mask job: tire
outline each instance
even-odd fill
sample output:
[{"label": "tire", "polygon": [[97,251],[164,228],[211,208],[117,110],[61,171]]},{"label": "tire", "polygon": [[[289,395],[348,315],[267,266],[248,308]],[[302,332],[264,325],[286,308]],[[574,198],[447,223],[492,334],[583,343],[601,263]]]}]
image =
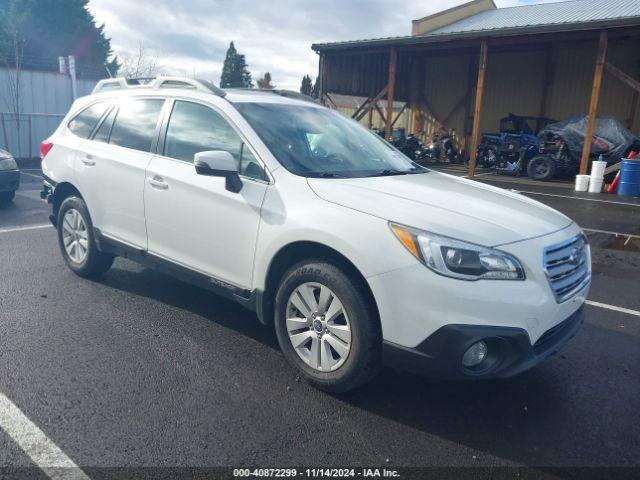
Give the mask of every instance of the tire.
[{"label": "tire", "polygon": [[109,270],[114,260],[114,256],[98,250],[95,240],[92,222],[84,200],[76,196],[72,196],[65,199],[60,206],[57,218],[57,229],[59,245],[63,258],[71,270],[78,275],[86,278],[97,277]]},{"label": "tire", "polygon": [[[355,389],[370,381],[379,371],[382,361],[382,340],[380,324],[376,313],[359,281],[355,281],[339,267],[321,260],[308,260],[294,265],[285,273],[278,288],[275,301],[275,328],[280,347],[287,361],[298,369],[307,382],[319,389],[334,393],[340,393]],[[312,305],[310,310],[302,298]],[[298,344],[298,348],[294,347],[294,341]]]},{"label": "tire", "polygon": [[15,196],[15,191],[11,191],[7,192],[0,192],[0,206],[4,206],[7,205],[12,202]]},{"label": "tire", "polygon": [[556,164],[550,157],[543,155],[539,155],[532,158],[529,162],[527,168],[527,173],[530,178],[540,181],[549,181],[555,176],[556,170]]}]

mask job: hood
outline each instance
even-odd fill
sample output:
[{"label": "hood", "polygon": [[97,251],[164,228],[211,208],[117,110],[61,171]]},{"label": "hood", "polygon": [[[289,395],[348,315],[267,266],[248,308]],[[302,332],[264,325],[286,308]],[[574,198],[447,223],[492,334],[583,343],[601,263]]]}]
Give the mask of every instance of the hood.
[{"label": "hood", "polygon": [[573,222],[569,218],[549,207],[527,197],[502,189],[466,179],[431,171],[423,174],[349,179],[323,179],[309,178],[308,182],[311,188],[318,196],[327,201],[398,223],[485,246],[496,246],[545,235],[565,228]]}]

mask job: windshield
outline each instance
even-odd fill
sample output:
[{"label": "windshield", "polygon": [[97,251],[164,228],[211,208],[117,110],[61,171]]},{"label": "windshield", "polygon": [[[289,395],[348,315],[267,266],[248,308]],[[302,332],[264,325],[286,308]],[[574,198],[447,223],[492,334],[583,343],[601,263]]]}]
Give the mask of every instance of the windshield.
[{"label": "windshield", "polygon": [[238,103],[234,105],[251,125],[278,161],[288,170],[297,175],[308,177],[346,178],[424,173],[429,171],[413,162],[378,136],[370,132],[359,124],[328,109],[307,106],[264,103]]}]

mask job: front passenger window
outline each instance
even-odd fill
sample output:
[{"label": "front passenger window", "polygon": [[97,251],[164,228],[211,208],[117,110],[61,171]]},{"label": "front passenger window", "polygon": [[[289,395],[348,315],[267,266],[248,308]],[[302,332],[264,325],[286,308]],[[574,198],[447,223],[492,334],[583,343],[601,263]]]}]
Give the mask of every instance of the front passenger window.
[{"label": "front passenger window", "polygon": [[173,108],[167,129],[164,148],[164,156],[188,162],[193,162],[194,156],[198,152],[214,150],[223,150],[229,152],[234,157],[240,174],[246,176],[262,180],[266,178],[263,168],[233,128],[219,113],[208,107],[200,104],[184,101],[176,101]]}]

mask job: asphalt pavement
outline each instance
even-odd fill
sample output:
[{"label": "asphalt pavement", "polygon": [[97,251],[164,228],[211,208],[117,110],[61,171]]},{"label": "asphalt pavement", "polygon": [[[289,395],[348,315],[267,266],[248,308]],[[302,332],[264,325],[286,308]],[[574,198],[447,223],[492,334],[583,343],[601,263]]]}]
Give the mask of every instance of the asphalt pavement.
[{"label": "asphalt pavement", "polygon": [[[49,209],[37,198],[41,185],[37,170],[23,175],[23,184],[13,205],[0,210],[0,392],[69,459],[91,476],[96,467],[326,466],[431,467],[640,467],[640,252],[594,247],[594,277],[585,326],[561,353],[517,378],[497,381],[444,382],[386,370],[368,386],[350,394],[333,396],[316,390],[302,382],[280,354],[273,329],[259,324],[255,315],[230,301],[120,258],[100,281],[82,280],[66,268],[58,250],[54,228],[47,226]],[[33,459],[0,424],[0,473],[34,465]],[[580,225],[589,229],[586,201],[575,201]],[[619,224],[631,229],[640,208],[632,205]]]}]

